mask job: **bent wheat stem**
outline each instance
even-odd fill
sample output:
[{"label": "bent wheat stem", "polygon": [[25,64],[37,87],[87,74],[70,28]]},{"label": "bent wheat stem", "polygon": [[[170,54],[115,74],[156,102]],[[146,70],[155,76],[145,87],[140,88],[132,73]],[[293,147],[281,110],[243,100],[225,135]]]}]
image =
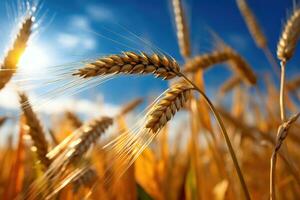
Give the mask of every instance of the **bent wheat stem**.
[{"label": "bent wheat stem", "polygon": [[229,152],[233,162],[240,181],[244,194],[246,199],[249,200],[251,199],[246,183],[244,179],[243,174],[240,167],[233,148],[226,130],[221,118],[217,111],[212,103],[203,91],[196,86],[191,80],[187,78],[184,74],[180,73],[179,76],[181,76],[194,87],[194,89],[198,91],[200,95],[204,98],[205,101],[208,105],[212,112],[225,139],[226,144],[228,148]]},{"label": "bent wheat stem", "polygon": [[275,190],[276,169],[277,154],[279,151],[284,141],[288,134],[288,131],[292,124],[299,118],[300,114],[300,113],[298,113],[290,118],[287,122],[283,122],[283,124],[279,126],[277,136],[275,145],[273,153],[272,152],[270,171],[270,198],[271,200],[275,200],[276,199]]},{"label": "bent wheat stem", "polygon": [[286,61],[281,61],[281,73],[280,90],[280,113],[282,122],[284,123],[286,119],[285,108],[284,93],[285,95],[285,71]]}]

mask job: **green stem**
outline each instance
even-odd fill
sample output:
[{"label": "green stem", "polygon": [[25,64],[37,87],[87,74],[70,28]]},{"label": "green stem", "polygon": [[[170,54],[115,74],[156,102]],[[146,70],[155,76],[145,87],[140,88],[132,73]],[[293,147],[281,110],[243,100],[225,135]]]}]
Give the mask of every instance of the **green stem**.
[{"label": "green stem", "polygon": [[249,200],[251,199],[246,183],[244,179],[243,174],[240,167],[236,157],[236,155],[233,148],[226,130],[221,118],[212,103],[203,91],[197,87],[194,83],[183,74],[181,73],[177,74],[182,77],[188,82],[192,85],[193,85],[195,90],[197,90],[204,99],[208,105],[212,112],[214,116],[217,121],[219,127],[225,139],[226,143],[227,146],[232,159],[237,173],[246,199]]}]

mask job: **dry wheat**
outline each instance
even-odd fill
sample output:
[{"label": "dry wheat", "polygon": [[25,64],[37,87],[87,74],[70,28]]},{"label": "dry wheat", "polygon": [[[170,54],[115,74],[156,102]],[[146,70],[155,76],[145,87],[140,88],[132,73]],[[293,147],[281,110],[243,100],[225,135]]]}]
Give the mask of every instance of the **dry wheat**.
[{"label": "dry wheat", "polygon": [[178,41],[180,49],[181,55],[186,58],[187,58],[191,56],[191,51],[190,42],[189,33],[186,21],[182,4],[181,0],[172,0],[173,10],[174,10],[175,20],[176,24]]},{"label": "dry wheat", "polygon": [[194,88],[194,87],[186,83],[185,84],[181,83],[173,85],[167,92],[166,92],[164,96],[151,110],[148,117],[146,124],[146,128],[147,128],[151,129],[154,133],[161,129],[175,114],[176,112],[182,108],[187,100],[188,100],[190,91]]},{"label": "dry wheat", "polygon": [[4,87],[9,81],[10,80],[17,69],[17,65],[21,57],[25,50],[30,36],[32,31],[33,21],[33,17],[31,16],[27,16],[22,23],[22,24],[11,48],[7,53],[0,68],[0,89],[4,88]]},{"label": "dry wheat", "polygon": [[69,163],[73,163],[79,160],[82,156],[90,147],[93,143],[95,143],[98,138],[105,132],[108,127],[112,125],[113,121],[113,119],[109,117],[102,117],[100,118],[92,121],[84,125],[79,129],[77,135],[78,133],[79,137],[68,144],[66,151],[66,158],[65,160]]},{"label": "dry wheat", "polygon": [[45,137],[45,133],[41,124],[37,116],[34,112],[25,93],[20,92],[19,95],[20,102],[21,108],[23,112],[26,119],[26,124],[29,128],[28,132],[32,139],[33,143],[36,148],[36,152],[38,156],[39,159],[44,166],[47,167],[50,165],[50,161],[46,156],[48,152],[48,145],[47,141]]},{"label": "dry wheat", "polygon": [[197,56],[187,62],[184,67],[185,68],[184,72],[195,72],[200,69],[205,69],[212,65],[219,64],[225,62],[230,62],[230,66],[232,66],[233,70],[237,72],[243,80],[253,85],[256,84],[256,77],[254,73],[249,65],[246,61],[246,60],[230,47],[224,44],[221,50],[217,50],[209,54],[205,54],[203,55]]},{"label": "dry wheat", "polygon": [[236,0],[240,11],[243,16],[249,30],[256,44],[259,48],[263,49],[267,48],[267,40],[260,26],[251,10],[247,4],[246,0]]},{"label": "dry wheat", "polygon": [[163,79],[171,79],[175,77],[180,72],[179,66],[175,60],[166,56],[162,55],[154,54],[150,56],[144,53],[139,54],[132,52],[125,52],[120,55],[113,55],[101,58],[92,63],[88,63],[85,67],[72,74],[85,78],[113,74],[153,74]]},{"label": "dry wheat", "polygon": [[293,55],[298,41],[300,36],[300,9],[296,9],[293,13],[292,15],[287,22],[284,28],[277,46],[277,55],[280,60],[284,62],[288,61]]}]

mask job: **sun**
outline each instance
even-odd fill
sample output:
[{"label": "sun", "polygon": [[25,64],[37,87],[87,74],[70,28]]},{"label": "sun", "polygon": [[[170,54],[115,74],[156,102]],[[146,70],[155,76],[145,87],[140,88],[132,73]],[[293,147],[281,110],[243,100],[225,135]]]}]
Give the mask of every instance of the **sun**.
[{"label": "sun", "polygon": [[20,60],[18,65],[20,71],[27,74],[27,73],[31,73],[37,70],[41,71],[43,69],[48,65],[50,60],[49,58],[49,54],[47,54],[47,52],[46,48],[35,44],[30,44],[26,49]]}]

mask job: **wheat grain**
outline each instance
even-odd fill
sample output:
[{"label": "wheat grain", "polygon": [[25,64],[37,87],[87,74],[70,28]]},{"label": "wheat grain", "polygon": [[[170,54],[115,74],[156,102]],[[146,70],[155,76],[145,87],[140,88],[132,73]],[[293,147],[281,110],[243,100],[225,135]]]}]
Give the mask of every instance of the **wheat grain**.
[{"label": "wheat grain", "polygon": [[4,88],[4,87],[9,81],[10,80],[17,69],[17,65],[21,57],[25,50],[30,36],[32,32],[33,20],[33,16],[30,15],[25,18],[13,43],[11,48],[7,53],[0,68],[0,89]]},{"label": "wheat grain", "polygon": [[171,79],[175,77],[180,72],[179,66],[175,60],[164,55],[153,54],[151,56],[144,53],[139,54],[132,52],[125,52],[120,55],[113,55],[101,58],[92,63],[88,63],[84,68],[80,69],[72,75],[79,76],[85,78],[113,74],[148,74],[152,73],[157,77],[164,79]]},{"label": "wheat grain", "polygon": [[39,159],[44,166],[47,167],[49,166],[51,162],[50,161],[46,156],[48,152],[48,145],[47,141],[45,137],[45,133],[41,124],[37,116],[32,109],[32,108],[29,102],[28,98],[25,93],[19,92],[20,105],[26,119],[26,123],[29,128],[28,132],[32,139],[33,143],[37,150],[36,151],[37,154]]},{"label": "wheat grain", "polygon": [[190,91],[194,88],[190,84],[184,83],[186,84],[180,83],[172,86],[164,96],[151,110],[148,117],[145,127],[150,129],[155,133],[159,130],[174,116],[176,112],[182,108],[187,100],[188,100]]},{"label": "wheat grain", "polygon": [[278,43],[277,48],[277,55],[280,60],[284,62],[288,61],[293,55],[298,41],[300,36],[300,9],[296,9],[293,13],[292,15],[287,22],[284,28]]},{"label": "wheat grain", "polygon": [[173,9],[175,17],[176,26],[177,30],[177,36],[181,54],[183,57],[187,58],[191,56],[191,51],[190,42],[189,33],[186,21],[182,4],[181,0],[172,0]]},{"label": "wheat grain", "polygon": [[251,10],[247,4],[246,0],[236,0],[238,6],[240,11],[243,16],[249,30],[256,44],[259,48],[263,49],[267,48],[267,40],[260,26]]}]

